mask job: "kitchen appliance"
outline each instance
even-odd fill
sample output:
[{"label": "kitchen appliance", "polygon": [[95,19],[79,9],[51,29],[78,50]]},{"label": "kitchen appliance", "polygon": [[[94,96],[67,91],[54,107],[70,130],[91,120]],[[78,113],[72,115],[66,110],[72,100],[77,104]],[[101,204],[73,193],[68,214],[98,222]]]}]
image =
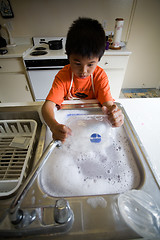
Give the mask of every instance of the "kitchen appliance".
[{"label": "kitchen appliance", "polygon": [[4,38],[0,36],[0,48],[5,47],[6,47],[7,44],[5,39]]},{"label": "kitchen appliance", "polygon": [[53,50],[57,50],[62,49],[62,42],[63,38],[59,40],[54,40],[47,42],[42,41],[39,43],[44,43],[49,45],[49,49]]},{"label": "kitchen appliance", "polygon": [[[54,80],[55,76],[59,71],[61,69],[66,65],[69,64],[69,61],[66,54],[65,53],[65,46],[66,38],[64,37],[37,37],[33,38],[33,47],[28,50],[23,56],[24,65],[26,69],[31,90],[34,101],[44,101],[46,98],[48,94]],[[51,43],[55,50],[51,50]],[[50,44],[45,44],[48,43]]]}]

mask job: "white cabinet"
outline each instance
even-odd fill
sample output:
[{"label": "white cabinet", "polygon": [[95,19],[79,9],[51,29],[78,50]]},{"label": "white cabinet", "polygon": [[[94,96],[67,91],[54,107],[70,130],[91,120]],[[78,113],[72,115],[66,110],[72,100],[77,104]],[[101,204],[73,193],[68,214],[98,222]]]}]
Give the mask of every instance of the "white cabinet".
[{"label": "white cabinet", "polygon": [[119,98],[125,74],[125,73],[129,58],[129,55],[123,55],[125,56],[119,55],[104,55],[101,59],[98,65],[104,69],[107,74],[108,77],[112,95],[114,99],[115,99]]},{"label": "white cabinet", "polygon": [[28,85],[25,73],[24,72],[24,68],[23,63],[21,58],[17,58],[10,58],[0,59],[0,102],[20,102],[33,101]]}]

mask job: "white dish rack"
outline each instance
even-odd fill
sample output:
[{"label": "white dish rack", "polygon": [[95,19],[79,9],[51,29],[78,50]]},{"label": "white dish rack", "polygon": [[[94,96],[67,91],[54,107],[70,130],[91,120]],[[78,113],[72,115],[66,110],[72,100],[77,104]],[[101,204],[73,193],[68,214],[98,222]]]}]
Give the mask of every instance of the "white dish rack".
[{"label": "white dish rack", "polygon": [[21,120],[1,120],[0,123],[0,196],[6,196],[10,195],[16,191],[22,182],[24,176],[25,178],[28,167],[28,164],[31,157],[33,144],[34,142],[37,125],[36,121],[28,119],[26,120]]}]

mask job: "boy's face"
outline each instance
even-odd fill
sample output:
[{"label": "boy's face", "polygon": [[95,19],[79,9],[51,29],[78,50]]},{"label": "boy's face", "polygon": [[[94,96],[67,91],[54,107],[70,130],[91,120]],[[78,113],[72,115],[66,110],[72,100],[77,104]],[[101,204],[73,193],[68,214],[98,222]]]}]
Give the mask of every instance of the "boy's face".
[{"label": "boy's face", "polygon": [[93,57],[89,58],[87,57],[83,57],[80,55],[75,54],[71,54],[69,57],[69,59],[72,71],[77,77],[83,79],[91,75],[94,71],[98,63],[99,59],[98,57]]}]

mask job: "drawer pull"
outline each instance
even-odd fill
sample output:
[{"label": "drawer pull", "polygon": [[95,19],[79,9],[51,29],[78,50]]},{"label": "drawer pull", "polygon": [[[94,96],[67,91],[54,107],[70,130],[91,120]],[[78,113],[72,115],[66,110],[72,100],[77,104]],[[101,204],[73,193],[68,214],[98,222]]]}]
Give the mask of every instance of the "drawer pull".
[{"label": "drawer pull", "polygon": [[105,62],[105,65],[109,64],[107,63],[109,62]]}]

